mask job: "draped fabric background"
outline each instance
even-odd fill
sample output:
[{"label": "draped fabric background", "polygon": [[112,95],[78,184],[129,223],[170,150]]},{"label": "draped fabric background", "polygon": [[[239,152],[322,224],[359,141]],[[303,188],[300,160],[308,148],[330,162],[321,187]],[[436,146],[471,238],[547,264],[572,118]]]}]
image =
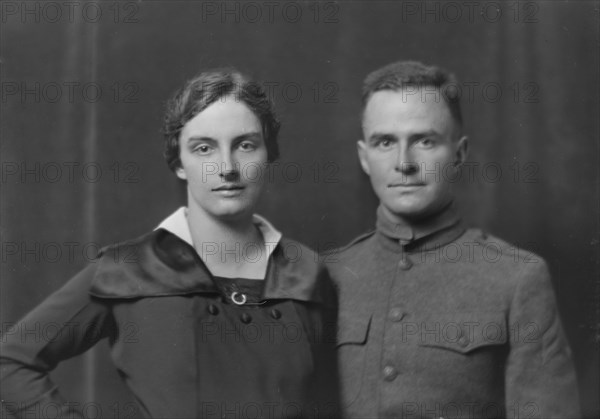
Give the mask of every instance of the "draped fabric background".
[{"label": "draped fabric background", "polygon": [[[271,179],[260,211],[287,235],[321,250],[343,244],[373,226],[377,202],[355,156],[355,141],[360,137],[360,85],[366,73],[397,59],[414,59],[448,68],[462,81],[463,110],[471,146],[469,169],[456,184],[466,220],[548,259],[565,327],[574,350],[585,417],[598,417],[599,287],[599,106],[598,1],[484,2],[345,1],[341,2],[173,2],[159,1],[137,2],[2,2],[1,56],[2,246],[1,319],[3,333],[16,333],[10,325],[89,262],[99,246],[142,235],[185,201],[184,189],[162,160],[161,122],[164,102],[181,83],[206,67],[234,65],[266,82],[283,122],[280,142],[282,157],[270,172]],[[53,374],[67,396],[87,408],[89,417],[100,408],[104,417],[128,416],[131,398],[110,365],[106,343],[80,357],[63,363]],[[48,330],[33,330],[43,339]]]}]

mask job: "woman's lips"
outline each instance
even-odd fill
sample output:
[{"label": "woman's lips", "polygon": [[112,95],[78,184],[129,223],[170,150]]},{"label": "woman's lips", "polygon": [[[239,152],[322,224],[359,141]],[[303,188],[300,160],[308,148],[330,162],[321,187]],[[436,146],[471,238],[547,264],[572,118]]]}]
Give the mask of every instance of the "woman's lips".
[{"label": "woman's lips", "polygon": [[227,185],[222,185],[216,188],[213,188],[212,191],[223,197],[229,198],[236,197],[242,194],[245,188],[245,186],[237,184],[231,184]]},{"label": "woman's lips", "polygon": [[228,191],[243,190],[245,187],[243,185],[237,184],[231,184],[227,185],[223,185],[216,188],[213,188],[212,191]]}]

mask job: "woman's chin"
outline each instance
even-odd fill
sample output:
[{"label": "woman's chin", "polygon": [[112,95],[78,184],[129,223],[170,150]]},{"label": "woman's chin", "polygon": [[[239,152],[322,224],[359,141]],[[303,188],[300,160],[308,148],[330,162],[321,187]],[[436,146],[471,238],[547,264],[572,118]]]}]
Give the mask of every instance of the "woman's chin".
[{"label": "woman's chin", "polygon": [[246,205],[236,205],[233,203],[229,203],[231,204],[221,206],[213,212],[213,216],[218,219],[225,220],[237,220],[251,217],[254,212],[254,208]]}]

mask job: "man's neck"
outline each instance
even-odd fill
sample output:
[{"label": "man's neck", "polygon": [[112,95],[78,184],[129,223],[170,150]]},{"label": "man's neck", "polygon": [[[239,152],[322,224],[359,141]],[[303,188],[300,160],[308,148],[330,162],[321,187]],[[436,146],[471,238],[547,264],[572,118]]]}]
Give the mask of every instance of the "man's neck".
[{"label": "man's neck", "polygon": [[418,215],[411,215],[411,216],[394,213],[384,206],[380,204],[380,208],[377,215],[385,217],[385,219],[394,224],[413,226],[425,225],[430,223],[448,210],[454,205],[452,200],[439,207]]},{"label": "man's neck", "polygon": [[395,239],[400,239],[404,244],[430,235],[438,231],[458,223],[460,220],[455,204],[451,201],[438,210],[429,214],[429,215],[416,218],[412,217],[408,218],[392,213],[382,205],[378,208],[377,215],[377,229],[386,236]]}]

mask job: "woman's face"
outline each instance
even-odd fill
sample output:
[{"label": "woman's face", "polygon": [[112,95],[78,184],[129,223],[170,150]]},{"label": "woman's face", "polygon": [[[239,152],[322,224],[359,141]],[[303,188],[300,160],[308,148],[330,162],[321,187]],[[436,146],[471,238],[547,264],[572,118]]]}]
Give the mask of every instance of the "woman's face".
[{"label": "woman's face", "polygon": [[244,103],[232,96],[227,96],[216,101],[184,125],[179,138],[181,167],[175,171],[179,178],[187,180],[188,198],[188,206],[194,206],[209,216],[223,219],[236,219],[253,214],[263,189],[267,159],[267,150],[259,119]]}]

